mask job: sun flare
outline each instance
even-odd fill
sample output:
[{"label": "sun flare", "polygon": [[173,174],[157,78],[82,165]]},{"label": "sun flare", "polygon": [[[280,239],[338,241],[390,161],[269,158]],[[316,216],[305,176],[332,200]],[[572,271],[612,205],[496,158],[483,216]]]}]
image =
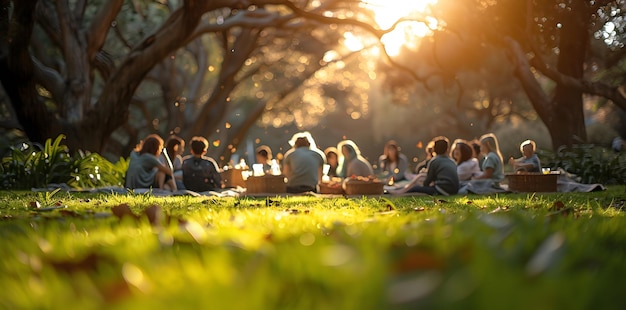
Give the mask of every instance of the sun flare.
[{"label": "sun flare", "polygon": [[[436,4],[438,0],[363,0],[363,6],[373,12],[375,21],[381,29],[387,29],[391,27],[400,19],[404,18],[408,20],[397,25],[395,30],[383,36],[381,40],[388,54],[392,56],[398,55],[404,45],[410,48],[416,46],[421,38],[429,34],[432,30],[437,28],[437,22],[434,18],[425,16],[427,14],[429,6]],[[345,38],[345,43],[348,48],[352,50],[357,50],[361,49],[366,45],[357,37],[352,34],[347,34]],[[415,22],[410,20],[415,18]]]}]

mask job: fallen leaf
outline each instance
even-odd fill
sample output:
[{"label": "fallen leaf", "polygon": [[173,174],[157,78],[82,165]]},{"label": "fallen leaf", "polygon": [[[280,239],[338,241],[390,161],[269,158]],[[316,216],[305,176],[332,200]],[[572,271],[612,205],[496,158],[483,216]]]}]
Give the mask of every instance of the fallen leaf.
[{"label": "fallen leaf", "polygon": [[543,241],[527,264],[526,269],[527,274],[531,276],[535,276],[544,272],[554,265],[557,260],[561,255],[559,255],[563,252],[565,241],[565,237],[562,233],[558,232],[553,234]]},{"label": "fallen leaf", "polygon": [[563,202],[561,201],[556,201],[550,209],[550,210],[557,211],[565,208],[565,206]]},{"label": "fallen leaf", "polygon": [[150,223],[154,226],[160,225],[163,222],[164,218],[164,214],[161,208],[157,205],[152,205],[144,210],[144,213],[147,217]]},{"label": "fallen leaf", "polygon": [[33,209],[37,209],[41,208],[41,204],[37,201],[32,201],[29,203],[29,207]]},{"label": "fallen leaf", "polygon": [[114,215],[120,219],[124,218],[125,217],[131,217],[136,219],[137,217],[131,210],[129,206],[129,205],[124,203],[113,207],[111,210]]}]

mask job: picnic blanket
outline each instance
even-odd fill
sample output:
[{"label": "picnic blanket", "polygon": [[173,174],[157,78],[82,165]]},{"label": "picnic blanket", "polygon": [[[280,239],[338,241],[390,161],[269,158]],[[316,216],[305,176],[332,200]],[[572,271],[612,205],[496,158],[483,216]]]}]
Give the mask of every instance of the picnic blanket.
[{"label": "picnic blanket", "polygon": [[120,194],[149,194],[160,197],[171,196],[194,196],[198,197],[203,196],[232,197],[239,197],[243,191],[241,188],[228,189],[217,191],[196,192],[188,190],[183,190],[171,191],[155,188],[146,188],[130,189],[118,186],[96,187],[98,188],[78,189],[72,188],[65,183],[55,184],[50,184],[44,188],[32,188],[31,190],[35,192],[50,192],[59,189],[68,192],[97,193]]}]

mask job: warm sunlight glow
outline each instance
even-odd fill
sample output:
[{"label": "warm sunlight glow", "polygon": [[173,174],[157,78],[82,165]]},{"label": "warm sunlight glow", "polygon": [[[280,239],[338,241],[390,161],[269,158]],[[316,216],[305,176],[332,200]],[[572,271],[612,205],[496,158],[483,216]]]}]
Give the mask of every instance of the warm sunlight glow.
[{"label": "warm sunlight glow", "polygon": [[[388,54],[392,56],[397,55],[403,46],[414,48],[418,43],[420,38],[427,35],[438,26],[435,19],[431,17],[425,17],[429,6],[436,4],[437,0],[363,0],[365,7],[373,11],[376,22],[383,29],[388,29],[397,21],[402,18],[410,20],[413,19],[417,21],[408,21],[400,23],[395,30],[383,36],[382,41]],[[346,44],[348,44],[348,38],[346,38]],[[426,20],[425,23],[420,21]],[[348,48],[353,49],[349,45]]]}]

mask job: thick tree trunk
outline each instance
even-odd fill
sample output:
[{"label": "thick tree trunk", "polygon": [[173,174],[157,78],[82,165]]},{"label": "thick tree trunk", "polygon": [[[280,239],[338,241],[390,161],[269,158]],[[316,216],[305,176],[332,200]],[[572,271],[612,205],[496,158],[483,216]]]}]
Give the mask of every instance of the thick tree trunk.
[{"label": "thick tree trunk", "polygon": [[[554,107],[554,115],[545,121],[552,138],[553,145],[555,149],[563,145],[570,146],[575,143],[583,142],[587,140],[583,108],[583,92],[580,88],[564,83],[558,83],[556,89],[553,101]],[[584,65],[589,42],[589,15],[583,1],[572,1],[572,11],[564,13],[558,50],[563,51],[559,55],[557,66],[558,72],[578,80],[583,80]]]}]

